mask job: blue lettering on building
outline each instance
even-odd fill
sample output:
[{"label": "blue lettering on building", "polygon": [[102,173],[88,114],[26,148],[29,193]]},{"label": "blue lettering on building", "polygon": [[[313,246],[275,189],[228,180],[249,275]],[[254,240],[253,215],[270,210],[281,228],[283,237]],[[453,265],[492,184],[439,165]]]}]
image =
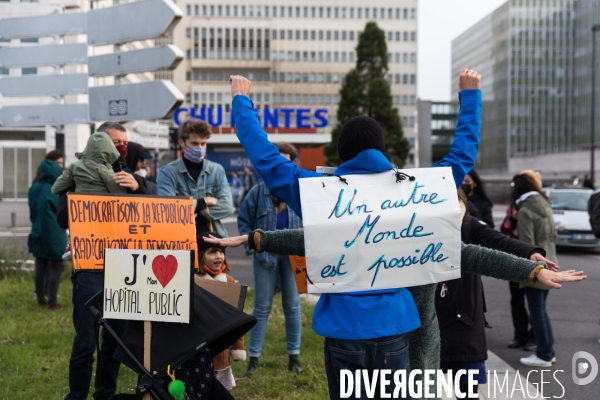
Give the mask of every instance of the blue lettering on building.
[{"label": "blue lettering on building", "polygon": [[[259,116],[262,122],[264,128],[292,128],[292,121],[295,122],[295,128],[303,129],[316,128],[322,128],[328,126],[327,109],[317,109],[313,111],[307,108],[296,109],[286,108],[263,108]],[[214,108],[210,107],[194,108],[181,107],[174,112],[173,121],[176,126],[180,126],[184,119],[183,115],[185,114],[192,119],[198,119],[206,122],[212,127],[220,127],[223,123],[223,107]],[[235,127],[234,115],[232,111],[230,114],[230,126]],[[283,119],[283,126],[280,125],[280,115]]]}]

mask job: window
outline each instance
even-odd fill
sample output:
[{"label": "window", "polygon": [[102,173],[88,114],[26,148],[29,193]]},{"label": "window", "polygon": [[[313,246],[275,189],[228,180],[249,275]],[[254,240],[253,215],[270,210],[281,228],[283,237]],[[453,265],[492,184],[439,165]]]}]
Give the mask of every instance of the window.
[{"label": "window", "polygon": [[327,83],[331,83],[332,79],[331,75],[330,73],[326,73],[325,76],[325,82]]},{"label": "window", "polygon": [[254,15],[254,7],[252,6],[248,6],[248,15],[249,17],[253,17]]},{"label": "window", "polygon": [[[202,7],[202,15],[205,16],[207,15],[207,7],[208,6],[204,5]],[[237,14],[237,6],[234,6],[234,10],[236,16]]]},{"label": "window", "polygon": [[337,18],[335,19],[339,18],[339,9],[340,8],[336,7],[334,9],[334,18]]},{"label": "window", "polygon": [[320,30],[318,32],[318,40],[323,40],[324,38],[324,31]]},{"label": "window", "polygon": [[308,7],[304,7],[303,10],[303,16],[304,18],[308,18]]},{"label": "window", "polygon": [[377,8],[373,8],[373,18],[376,19],[377,17]]},{"label": "window", "polygon": [[322,52],[318,52],[318,60],[319,62],[323,62],[324,60],[324,53]]},{"label": "window", "polygon": [[388,74],[386,77],[386,81],[387,80],[389,84],[392,84],[392,74]]},{"label": "window", "polygon": [[291,73],[287,73],[286,77],[286,81],[289,83],[293,82],[293,74]]},{"label": "window", "polygon": [[324,79],[324,77],[323,73],[319,73],[317,76],[317,83],[323,83]]},{"label": "window", "polygon": [[245,6],[241,6],[241,16],[245,17],[246,15],[246,8]]},{"label": "window", "polygon": [[[186,81],[191,81],[192,75],[191,71],[186,71]],[[22,74],[25,75],[24,71],[23,70]],[[189,102],[192,100],[190,100],[185,99]],[[22,69],[25,70],[25,68]]]},{"label": "window", "polygon": [[333,60],[334,62],[338,62],[339,60],[339,54],[338,52],[334,52],[333,55]]},{"label": "window", "polygon": [[410,39],[411,41],[415,41],[416,39],[416,31],[415,33],[414,31],[410,33]]},{"label": "window", "polygon": [[217,8],[218,12],[217,11],[218,16],[222,16],[223,15],[222,12],[222,7],[220,4]]},{"label": "window", "polygon": [[210,8],[210,15],[213,16],[215,15],[215,9],[213,5],[211,5]]},{"label": "window", "polygon": [[301,32],[300,30],[296,30],[295,33],[295,38],[296,40],[300,40],[301,36]]},{"label": "window", "polygon": [[271,80],[274,82],[277,82],[277,74],[276,72],[272,72],[272,76]]},{"label": "window", "polygon": [[371,18],[369,17],[370,11],[370,9],[369,8],[365,8],[365,18],[367,19]]},{"label": "window", "polygon": [[351,7],[349,9],[349,18],[352,18],[350,19],[354,18],[354,9],[355,8]]},{"label": "window", "polygon": [[327,104],[331,104],[331,95],[325,95],[325,103]]},{"label": "window", "polygon": [[334,31],[334,40],[337,40],[335,41],[339,40],[339,31]]},{"label": "window", "polygon": [[407,74],[403,74],[402,78],[402,82],[403,84],[407,84],[408,82],[408,76]]},{"label": "window", "polygon": [[395,105],[399,105],[399,97],[400,96],[396,95],[393,98],[393,104]]},{"label": "window", "polygon": [[285,74],[283,73],[279,73],[279,81],[281,82],[285,82]]},{"label": "window", "polygon": [[344,20],[346,17],[346,7],[342,7],[342,12],[341,16]]},{"label": "window", "polygon": [[316,52],[311,52],[310,55],[310,60],[311,62],[315,62],[316,60]]},{"label": "window", "polygon": [[273,17],[277,17],[277,8],[278,7],[274,6],[272,8],[272,13]]},{"label": "window", "polygon": [[404,19],[408,19],[408,10],[409,9],[405,8],[403,10],[403,17]]},{"label": "window", "polygon": [[408,32],[403,32],[403,39],[404,41],[408,41]]},{"label": "window", "polygon": [[193,72],[194,80],[195,81],[199,81],[200,77],[200,75],[199,71],[195,71]]},{"label": "window", "polygon": [[290,51],[288,51],[287,54],[287,60],[289,61],[293,61],[293,53]]},{"label": "window", "polygon": [[300,96],[299,94],[295,94],[294,97],[294,99],[296,104],[300,104]]},{"label": "window", "polygon": [[342,52],[341,55],[341,60],[342,62],[346,62],[347,61],[346,56],[346,52]]},{"label": "window", "polygon": [[310,36],[311,40],[316,40],[316,32],[315,30],[311,30]]},{"label": "window", "polygon": [[303,40],[308,40],[308,30],[304,30],[303,33]]},{"label": "window", "polygon": [[194,15],[198,16],[199,14],[199,5],[194,5]]},{"label": "window", "polygon": [[186,37],[189,38],[191,37],[191,28],[186,28]]},{"label": "window", "polygon": [[401,9],[397,8],[396,9],[396,19],[400,19],[401,17]]},{"label": "window", "polygon": [[416,84],[416,76],[415,74],[411,74],[410,77],[410,84]]},{"label": "window", "polygon": [[339,81],[339,75],[337,74],[333,74],[333,83],[338,83]]},{"label": "window", "polygon": [[355,60],[355,53],[353,52],[351,52],[347,55],[349,55],[349,60],[350,62],[354,62]]},{"label": "window", "polygon": [[287,94],[287,102],[288,104],[292,104],[293,102],[293,95],[291,94]]},{"label": "window", "polygon": [[354,41],[354,31],[349,31],[349,39],[350,41]]},{"label": "window", "polygon": [[295,61],[299,62],[301,60],[300,56],[300,52],[295,52]]},{"label": "window", "polygon": [[302,76],[302,82],[304,83],[308,83],[308,73],[303,73]]},{"label": "window", "polygon": [[[279,53],[279,60],[284,61],[285,59],[285,52],[281,51]],[[272,53],[275,55],[278,53],[274,52]]]},{"label": "window", "polygon": [[403,53],[403,62],[406,63],[408,62],[408,53]]},{"label": "window", "polygon": [[416,9],[412,8],[414,9],[411,9],[410,15],[410,19],[415,19],[416,17]]},{"label": "window", "polygon": [[300,83],[301,81],[301,74],[299,73],[295,73],[294,77],[295,79],[294,78],[295,83]]},{"label": "window", "polygon": [[230,11],[231,7],[230,6],[226,6],[225,9],[225,14],[226,16],[230,16]]},{"label": "window", "polygon": [[324,96],[321,94],[319,94],[318,97],[318,104],[323,104],[324,100]]},{"label": "window", "polygon": [[319,7],[319,18],[323,18],[324,16],[324,9],[323,7]]},{"label": "window", "polygon": [[396,33],[395,31],[395,39],[396,41],[400,41],[401,39],[401,34],[398,30]]},{"label": "window", "polygon": [[393,61],[392,60],[392,53],[388,53],[387,56],[388,63],[389,62]]},{"label": "window", "polygon": [[311,16],[312,18],[316,18],[316,7],[312,7],[311,10]]},{"label": "window", "polygon": [[408,103],[408,97],[407,95],[403,95],[402,98],[402,105],[407,105]]},{"label": "window", "polygon": [[304,104],[308,104],[308,96],[307,94],[303,94],[302,97],[302,103]]},{"label": "window", "polygon": [[310,73],[309,80],[310,83],[315,83],[316,81],[316,74],[314,73]]},{"label": "window", "polygon": [[383,19],[385,18],[385,10],[386,9],[382,8],[380,10],[380,18]]},{"label": "window", "polygon": [[395,60],[393,60],[397,63],[401,62],[400,61],[400,53],[395,53]]},{"label": "window", "polygon": [[395,74],[395,79],[394,83],[396,84],[400,84],[400,74]]},{"label": "window", "polygon": [[191,5],[187,5],[186,8],[186,15],[191,15],[192,11],[191,13]]},{"label": "window", "polygon": [[333,95],[333,102],[334,104],[338,104],[339,102],[339,95]]},{"label": "window", "polygon": [[408,104],[412,105],[415,105],[415,101],[416,101],[415,95],[411,95],[410,98],[410,103]]},{"label": "window", "polygon": [[331,61],[331,52],[326,52],[326,61],[329,62]]},{"label": "window", "polygon": [[390,7],[388,10],[388,19],[393,19],[393,11]]},{"label": "window", "polygon": [[310,96],[310,104],[315,104],[316,102],[316,95],[312,94]]},{"label": "window", "polygon": [[277,39],[277,30],[273,30],[272,33],[272,39]]},{"label": "window", "polygon": [[329,7],[328,6],[326,10],[327,16],[327,18],[331,18],[331,8]]},{"label": "window", "polygon": [[293,32],[292,30],[288,30],[288,40],[292,40],[293,38]]},{"label": "window", "polygon": [[296,7],[296,18],[300,18],[301,17],[301,13],[300,9],[301,11],[300,7]]},{"label": "window", "polygon": [[393,39],[393,32],[389,31],[387,33],[387,39],[388,41],[392,41]]},{"label": "window", "polygon": [[357,8],[357,18],[360,18],[358,19],[362,18],[362,8]]},{"label": "window", "polygon": [[207,80],[207,73],[208,72],[204,71],[202,73],[202,80],[205,81]]},{"label": "window", "polygon": [[345,41],[347,36],[347,32],[346,31],[342,31],[341,34],[341,40]]},{"label": "window", "polygon": [[192,50],[188,49],[186,51],[186,59],[191,59],[191,51]]},{"label": "window", "polygon": [[410,56],[410,62],[412,63],[416,63],[416,53],[411,53]]},{"label": "window", "polygon": [[326,31],[326,40],[331,40],[331,31]]},{"label": "window", "polygon": [[306,62],[307,60],[308,62],[308,51],[307,53],[306,51],[302,53],[302,60]]}]

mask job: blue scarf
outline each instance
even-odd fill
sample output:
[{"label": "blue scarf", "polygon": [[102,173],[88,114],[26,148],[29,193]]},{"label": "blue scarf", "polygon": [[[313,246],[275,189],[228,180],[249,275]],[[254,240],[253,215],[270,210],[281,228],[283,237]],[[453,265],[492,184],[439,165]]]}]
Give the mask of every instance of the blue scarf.
[{"label": "blue scarf", "polygon": [[387,158],[379,150],[369,149],[359,153],[358,155],[339,166],[334,175],[338,176],[354,174],[370,174],[384,172],[394,168]]}]

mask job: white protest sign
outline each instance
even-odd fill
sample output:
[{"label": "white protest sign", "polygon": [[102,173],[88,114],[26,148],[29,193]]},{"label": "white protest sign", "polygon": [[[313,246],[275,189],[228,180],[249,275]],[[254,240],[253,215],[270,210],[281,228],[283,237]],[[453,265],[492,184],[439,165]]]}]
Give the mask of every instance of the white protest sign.
[{"label": "white protest sign", "polygon": [[186,323],[191,323],[192,305],[191,296],[193,292],[193,267],[192,252],[188,251],[154,250],[131,250],[105,249],[103,314],[105,318],[148,321]]},{"label": "white protest sign", "polygon": [[336,177],[308,178],[300,179],[300,190],[305,236],[308,288],[308,293],[340,293],[415,286],[459,278],[461,241],[460,226],[460,210],[451,167],[400,170],[416,179],[411,182],[408,178],[398,182],[394,171],[364,175],[344,175],[345,182]]}]

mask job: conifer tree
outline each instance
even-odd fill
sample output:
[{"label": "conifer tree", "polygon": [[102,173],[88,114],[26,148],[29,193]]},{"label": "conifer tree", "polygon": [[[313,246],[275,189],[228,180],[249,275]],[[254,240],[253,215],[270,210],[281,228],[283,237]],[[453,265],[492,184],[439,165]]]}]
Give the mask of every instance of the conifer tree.
[{"label": "conifer tree", "polygon": [[338,125],[332,130],[332,142],[324,148],[328,165],[335,166],[342,163],[337,154],[337,142],[342,127],[350,118],[360,115],[366,115],[375,119],[383,130],[386,148],[386,157],[397,166],[402,167],[408,154],[409,148],[408,142],[404,136],[397,108],[393,107],[392,97],[389,84],[385,78],[388,66],[387,53],[387,48],[384,31],[379,28],[375,22],[369,22],[360,36],[356,51],[357,59],[355,68],[348,72],[340,90],[340,100],[337,113]]}]

